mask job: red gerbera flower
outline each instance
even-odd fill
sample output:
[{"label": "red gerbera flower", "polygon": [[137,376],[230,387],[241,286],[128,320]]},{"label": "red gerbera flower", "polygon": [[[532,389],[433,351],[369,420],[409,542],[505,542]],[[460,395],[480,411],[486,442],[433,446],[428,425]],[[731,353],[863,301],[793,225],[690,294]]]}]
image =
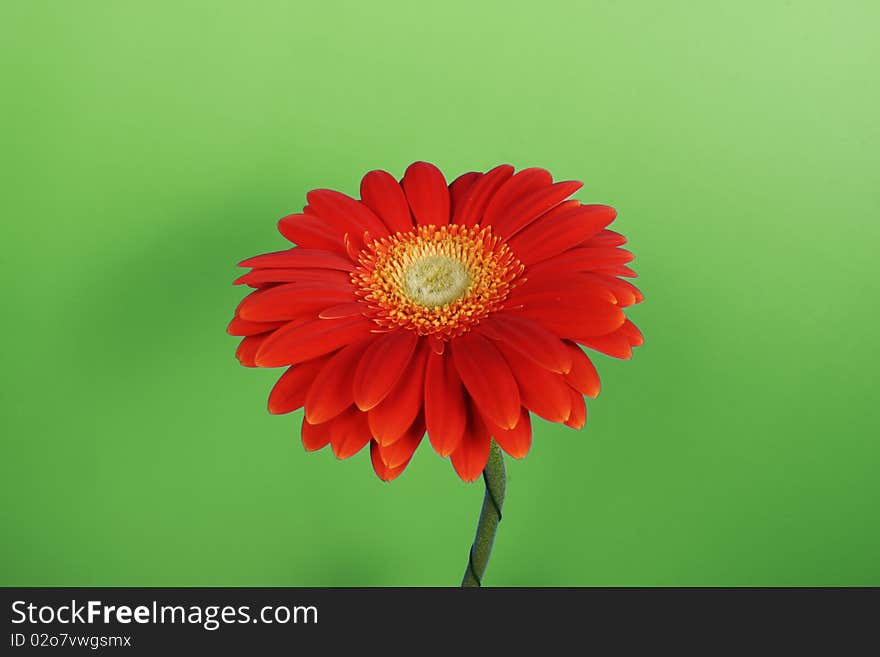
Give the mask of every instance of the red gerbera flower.
[{"label": "red gerbera flower", "polygon": [[600,382],[593,364],[578,344],[618,358],[628,358],[643,337],[622,309],[643,300],[639,290],[620,277],[635,277],[623,236],[606,228],[616,217],[614,208],[566,199],[582,186],[580,182],[554,182],[547,171],[533,167],[517,172],[505,164],[484,173],[468,172],[448,185],[436,166],[419,161],[410,166],[400,182],[384,171],[370,171],[361,182],[361,201],[325,188],[309,192],[303,213],[281,218],[278,230],[296,247],[243,260],[251,270],[235,282],[257,288],[239,304],[228,333],[243,337],[236,355],[244,366],[287,367],[269,395],[269,412],[279,414],[305,407],[301,436],[307,451],[330,446],[337,457],[348,458],[370,443],[374,471],[386,481],[403,472],[426,432],[437,454],[450,457],[457,474],[466,481],[477,479],[486,464],[492,438],[512,457],[523,458],[531,445],[530,413],[579,429],[585,424],[585,396],[596,397]]}]

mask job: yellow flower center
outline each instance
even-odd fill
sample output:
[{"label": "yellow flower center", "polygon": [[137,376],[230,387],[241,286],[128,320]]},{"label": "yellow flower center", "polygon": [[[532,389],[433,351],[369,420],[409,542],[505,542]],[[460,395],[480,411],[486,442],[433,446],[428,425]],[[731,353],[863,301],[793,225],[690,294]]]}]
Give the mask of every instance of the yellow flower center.
[{"label": "yellow flower center", "polygon": [[377,324],[387,328],[405,327],[422,335],[436,334],[441,338],[447,339],[464,333],[491,313],[501,308],[524,267],[499,237],[493,235],[490,227],[453,225],[444,226],[420,226],[406,233],[399,233],[369,242],[359,255],[359,265],[352,274],[357,293],[369,306],[369,314]]},{"label": "yellow flower center", "polygon": [[428,307],[441,306],[451,303],[465,294],[471,282],[471,278],[465,265],[458,259],[444,255],[429,255],[422,256],[410,263],[403,273],[402,280],[402,288],[406,296],[416,304]]}]

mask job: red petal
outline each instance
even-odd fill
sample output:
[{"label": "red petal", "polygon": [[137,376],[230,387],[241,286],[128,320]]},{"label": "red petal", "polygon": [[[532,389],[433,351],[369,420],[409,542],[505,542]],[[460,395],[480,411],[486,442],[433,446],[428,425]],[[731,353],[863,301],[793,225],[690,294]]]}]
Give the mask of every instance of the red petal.
[{"label": "red petal", "polygon": [[449,192],[444,176],[436,166],[425,162],[414,162],[406,171],[401,183],[411,208],[413,217],[417,225],[427,225],[431,224],[439,226],[448,224],[450,215],[450,203]]},{"label": "red petal", "polygon": [[574,390],[570,389],[571,399],[571,412],[569,418],[564,422],[568,426],[577,429],[581,429],[585,424],[587,411],[583,396]]},{"label": "red petal", "polygon": [[520,353],[524,357],[529,358],[548,370],[561,373],[566,372],[571,368],[571,357],[560,338],[543,327],[538,321],[509,314],[497,313],[479,323],[477,331],[491,339],[503,342]]},{"label": "red petal", "polygon": [[563,375],[557,374],[543,368],[532,361],[521,357],[517,352],[501,343],[500,350],[510,366],[519,389],[522,405],[551,422],[562,422],[569,416],[570,410],[569,387],[565,382]]},{"label": "red petal", "polygon": [[418,418],[402,437],[391,444],[385,446],[379,445],[379,454],[384,463],[390,468],[396,468],[409,462],[420,443],[425,433],[424,419]]},{"label": "red petal", "polygon": [[533,265],[529,269],[540,271],[551,268],[585,272],[624,264],[633,260],[633,254],[625,249],[610,247],[577,247],[559,254],[538,264]]},{"label": "red petal", "polygon": [[327,423],[320,425],[314,425],[310,424],[303,418],[301,426],[301,439],[306,450],[309,451],[315,451],[323,448],[330,443],[331,431],[331,423]]},{"label": "red petal", "polygon": [[558,205],[584,185],[578,181],[567,181],[537,189],[511,204],[493,223],[493,230],[506,238],[515,235],[520,231],[526,228],[545,213]]},{"label": "red petal", "polygon": [[637,278],[638,274],[634,270],[627,266],[623,265],[615,265],[617,266],[605,267],[594,270],[597,273],[615,276],[620,276],[630,278]]},{"label": "red petal", "polygon": [[577,342],[587,347],[616,358],[625,359],[630,359],[632,356],[632,346],[624,333],[619,330],[609,334],[587,338],[577,338]]},{"label": "red petal", "polygon": [[620,330],[626,337],[633,348],[644,344],[644,339],[641,331],[628,318],[622,326]]},{"label": "red petal", "polygon": [[369,410],[369,425],[373,436],[381,445],[388,445],[401,438],[423,408],[423,393],[426,363],[429,350],[426,341],[420,340],[407,370],[400,378],[389,393],[381,403]]},{"label": "red petal", "polygon": [[351,277],[349,273],[337,270],[324,269],[288,268],[286,269],[257,269],[241,276],[235,280],[234,285],[244,284],[254,287],[263,286],[274,283],[287,283],[320,282],[335,285],[350,284]]},{"label": "red petal", "polygon": [[234,317],[227,329],[227,333],[234,336],[241,336],[254,335],[271,331],[284,325],[286,322],[282,321],[276,322],[255,322],[241,319],[240,317]]},{"label": "red petal", "polygon": [[295,247],[291,249],[254,256],[239,263],[239,267],[266,268],[314,268],[333,269],[345,271],[352,271],[356,265],[349,259],[336,253],[329,252],[324,250],[306,249],[299,247]]},{"label": "red petal", "polygon": [[572,366],[571,371],[566,374],[565,377],[568,384],[580,393],[589,397],[593,398],[597,397],[600,391],[600,380],[594,365],[588,356],[576,344],[569,342],[565,343],[571,355],[572,361]]},{"label": "red petal", "polygon": [[348,344],[368,337],[375,323],[361,317],[333,320],[325,320],[319,319],[307,321],[303,323],[292,322],[274,332],[261,347],[256,358],[257,364],[262,367],[275,367],[296,364],[336,350]]},{"label": "red petal", "polygon": [[308,192],[307,197],[309,205],[307,212],[317,215],[335,226],[340,233],[351,233],[361,238],[366,230],[374,237],[381,237],[388,234],[388,229],[382,221],[365,205],[347,195],[333,190],[321,189]]},{"label": "red petal", "polygon": [[395,178],[385,171],[377,170],[366,173],[361,183],[361,192],[362,202],[381,218],[392,233],[410,231],[413,227],[409,206],[403,191]]},{"label": "red petal", "polygon": [[616,305],[617,299],[607,286],[598,281],[589,279],[585,274],[578,272],[560,275],[558,272],[544,270],[527,274],[523,284],[515,288],[508,297],[507,305],[511,309],[536,303],[548,302],[553,303],[567,303],[577,305],[584,303],[602,303]]},{"label": "red petal", "polygon": [[455,179],[449,186],[449,190],[451,205],[451,213],[453,217],[457,216],[477,180],[481,178],[483,174],[478,172],[468,172]]},{"label": "red petal", "polygon": [[361,410],[366,411],[374,407],[384,399],[401,376],[409,363],[418,341],[418,335],[412,331],[403,329],[381,335],[366,349],[354,373],[353,381],[354,401]]},{"label": "red petal", "polygon": [[294,214],[282,218],[278,223],[278,230],[285,238],[303,248],[325,250],[344,253],[344,246],[342,240],[343,232],[322,217],[303,214]]},{"label": "red petal", "polygon": [[[616,278],[611,278],[616,284],[625,286],[628,291],[633,295],[635,305],[644,301],[644,297],[638,288],[628,281]],[[597,278],[608,280],[608,278],[597,274]],[[617,294],[616,290],[614,294]]]},{"label": "red petal", "polygon": [[[525,283],[514,289],[509,298],[515,299],[538,296],[556,292],[561,288],[565,288],[566,296],[571,296],[570,292],[577,288],[577,294],[608,302],[625,307],[642,301],[643,297],[636,287],[628,282],[611,275],[597,273],[593,271],[583,271],[577,263],[566,260],[562,265],[549,266],[550,260],[528,269]],[[508,300],[508,307],[517,306]]]},{"label": "red petal", "polygon": [[626,237],[616,231],[606,229],[601,231],[583,243],[582,246],[593,247],[613,247],[620,246],[626,243],[627,241]]},{"label": "red petal", "polygon": [[480,335],[472,332],[456,339],[451,343],[453,359],[457,370],[465,387],[482,413],[496,424],[504,428],[512,428],[519,419],[520,397],[516,382],[507,363],[492,342]]},{"label": "red petal", "polygon": [[283,284],[266,289],[254,291],[241,302],[237,310],[239,317],[250,321],[263,322],[291,320],[330,306],[357,301],[351,283],[333,285],[315,282]]},{"label": "red petal", "polygon": [[257,367],[254,358],[259,348],[271,333],[263,333],[244,337],[236,351],[236,357],[243,366],[250,367]]},{"label": "red petal", "polygon": [[472,408],[468,409],[468,419],[463,438],[459,446],[451,455],[451,460],[454,468],[462,480],[468,482],[476,480],[481,474],[487,464],[491,441],[489,432],[479,413]]},{"label": "red petal", "polygon": [[511,239],[509,245],[511,249],[524,264],[531,265],[556,256],[574,247],[597,233],[614,220],[616,212],[612,207],[601,205],[582,205],[574,207],[570,206],[551,211],[533,223]]},{"label": "red petal", "polygon": [[425,397],[424,402],[425,418],[430,441],[436,452],[443,457],[449,456],[460,444],[465,428],[467,402],[462,384],[450,354],[439,355],[433,352],[428,358],[425,382]]},{"label": "red petal", "polygon": [[489,430],[491,434],[500,447],[511,456],[518,459],[525,457],[530,449],[532,438],[532,433],[530,417],[529,411],[522,407],[520,419],[515,428],[507,430],[493,425],[489,425]]},{"label": "red petal", "polygon": [[315,378],[309,389],[305,402],[305,417],[311,424],[320,424],[334,418],[353,403],[351,372],[356,366],[370,341],[362,341],[347,346],[331,356]]},{"label": "red petal", "polygon": [[618,305],[623,308],[631,306],[643,300],[641,293],[631,284],[627,281],[614,277],[596,274],[588,273],[581,275],[604,286],[612,293],[616,300]]},{"label": "red petal", "polygon": [[321,310],[317,317],[323,319],[334,319],[358,316],[363,314],[366,306],[361,300],[355,302],[345,303],[332,306]]},{"label": "red petal", "polygon": [[335,456],[340,459],[346,459],[354,455],[370,442],[371,438],[366,414],[352,406],[346,411],[330,422],[331,446]]},{"label": "red petal", "polygon": [[480,223],[488,205],[500,187],[510,179],[514,171],[513,167],[505,164],[494,168],[481,177],[468,192],[467,197],[462,203],[460,210],[456,212],[453,222],[469,226]]},{"label": "red petal", "polygon": [[301,408],[305,403],[309,389],[318,374],[327,362],[327,357],[321,357],[288,368],[275,384],[269,396],[268,403],[268,409],[271,414],[285,414]]},{"label": "red petal", "polygon": [[538,320],[543,326],[561,337],[576,339],[580,342],[580,338],[604,335],[616,330],[622,325],[626,318],[623,312],[618,306],[611,303],[584,298],[579,301],[560,295],[542,297],[530,297],[524,307],[516,311],[518,314]]},{"label": "red petal", "polygon": [[389,468],[384,462],[381,457],[378,443],[373,439],[370,446],[371,460],[374,470],[379,478],[385,481],[391,481],[401,474],[405,469],[408,463],[402,465],[395,468]]},{"label": "red petal", "polygon": [[548,171],[538,168],[528,168],[520,171],[513,176],[500,187],[487,206],[481,222],[482,225],[492,225],[498,220],[516,203],[529,194],[539,189],[549,187],[552,183],[552,176]]}]

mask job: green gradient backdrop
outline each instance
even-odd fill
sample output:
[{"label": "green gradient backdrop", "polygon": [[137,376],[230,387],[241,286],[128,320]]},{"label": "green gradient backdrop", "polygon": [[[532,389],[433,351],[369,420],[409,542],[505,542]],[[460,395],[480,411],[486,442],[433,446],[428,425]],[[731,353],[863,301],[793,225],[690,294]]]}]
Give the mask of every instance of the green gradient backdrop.
[{"label": "green gradient backdrop", "polygon": [[482,494],[481,486],[461,483],[448,464],[423,446],[403,478],[384,485],[373,475],[366,452],[340,463],[328,451],[307,455],[298,442],[298,416],[269,417],[264,402],[278,370],[245,370],[232,358],[236,342],[223,331],[242,290],[231,287],[238,259],[284,246],[274,221],[302,207],[307,190],[324,185],[354,194],[363,171],[380,166],[398,174],[414,159],[433,160],[450,176],[503,163],[548,166],[557,177],[585,180],[579,198],[616,205],[648,301],[631,313],[648,338],[631,363],[597,358],[605,387],[581,433],[539,422],[529,458],[511,463],[508,505],[486,582],[497,585],[720,585],[880,584],[877,367],[878,99],[877,2],[543,2],[520,8],[514,3],[22,2],[2,3],[2,247],[4,267],[2,378],[2,585],[447,585],[459,582]]}]

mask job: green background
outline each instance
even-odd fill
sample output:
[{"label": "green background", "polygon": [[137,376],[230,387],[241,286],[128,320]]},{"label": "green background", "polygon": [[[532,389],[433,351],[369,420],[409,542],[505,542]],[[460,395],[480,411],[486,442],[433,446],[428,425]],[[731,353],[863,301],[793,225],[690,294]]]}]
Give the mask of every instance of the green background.
[{"label": "green background", "polygon": [[341,463],[328,451],[307,455],[297,440],[299,416],[269,417],[265,399],[279,371],[242,369],[224,328],[243,291],[231,286],[239,259],[284,247],[274,221],[302,207],[307,190],[326,186],[354,194],[364,171],[384,167],[399,176],[413,159],[432,160],[451,176],[503,163],[550,168],[557,178],[585,180],[579,199],[616,205],[648,301],[630,313],[648,339],[632,361],[596,358],[604,386],[582,433],[537,422],[534,446],[526,460],[509,463],[509,497],[486,582],[493,585],[880,585],[877,364],[878,124],[878,2],[740,2],[89,2],[2,2],[2,306],[2,585],[457,585],[463,570],[482,495],[424,444],[401,479],[385,485],[372,474],[367,451]]}]

